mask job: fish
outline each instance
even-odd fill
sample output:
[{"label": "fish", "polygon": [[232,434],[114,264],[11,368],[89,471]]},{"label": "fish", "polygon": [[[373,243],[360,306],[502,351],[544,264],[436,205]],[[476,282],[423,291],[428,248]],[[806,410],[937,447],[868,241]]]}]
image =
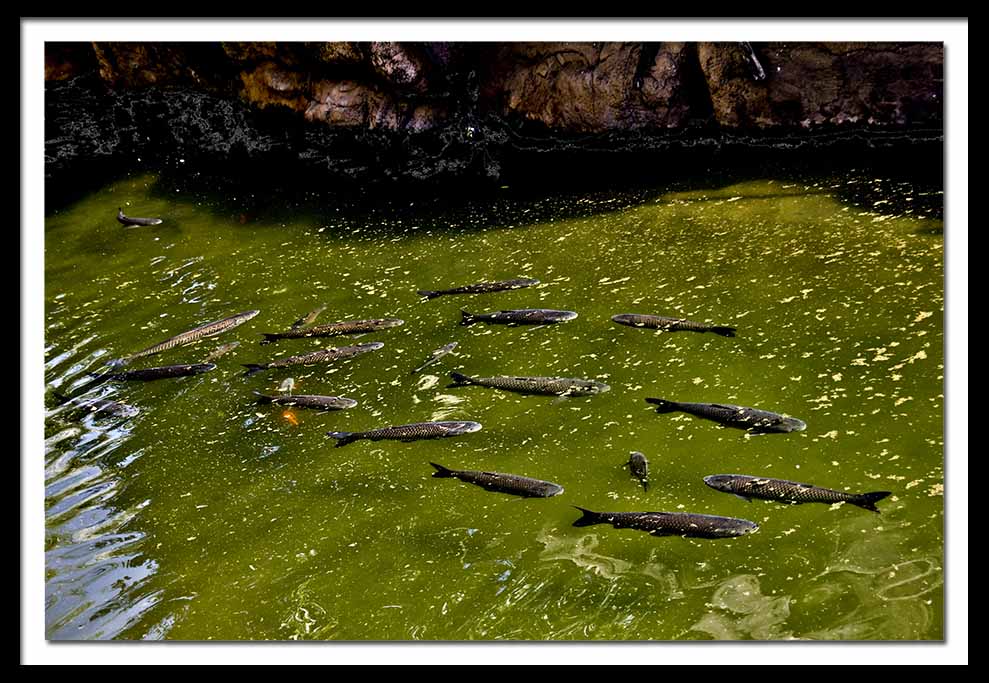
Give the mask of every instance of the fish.
[{"label": "fish", "polygon": [[314,321],[322,311],[326,309],[326,304],[311,311],[307,314],[294,322],[291,326],[292,329],[296,329],[308,325]]},{"label": "fish", "polygon": [[97,385],[107,381],[150,381],[169,378],[174,378],[201,374],[215,369],[216,365],[212,363],[200,363],[198,364],[183,364],[105,373],[94,376],[92,380],[75,392],[74,397],[79,395]]},{"label": "fish", "polygon": [[575,319],[579,315],[572,311],[545,309],[529,309],[507,310],[483,314],[474,314],[462,309],[462,316],[461,325],[467,326],[477,322],[496,324],[523,325],[543,325],[557,323]]},{"label": "fish", "polygon": [[330,362],[352,358],[359,355],[382,348],[385,345],[381,342],[371,342],[350,346],[322,349],[310,353],[279,359],[261,364],[241,364],[248,369],[243,376],[250,376],[258,372],[272,368],[285,367],[297,365],[307,365]]},{"label": "fish", "polygon": [[881,512],[874,504],[892,494],[888,491],[878,491],[858,494],[839,491],[787,480],[733,474],[727,475],[722,474],[705,476],[703,481],[710,487],[723,492],[734,494],[751,502],[752,498],[777,501],[791,504],[816,503],[834,504],[840,502],[846,502],[877,513]]},{"label": "fish", "polygon": [[112,361],[107,365],[124,365],[135,359],[165,351],[177,347],[193,343],[205,338],[217,335],[230,330],[257,316],[260,310],[251,310],[230,316],[221,320],[210,322],[165,340],[134,354]]},{"label": "fish", "polygon": [[398,319],[374,319],[372,320],[359,320],[345,321],[291,330],[286,332],[262,333],[265,338],[260,344],[266,344],[281,339],[290,339],[314,337],[327,337],[343,335],[360,334],[396,327],[404,324],[404,320]]},{"label": "fish", "polygon": [[330,431],[326,434],[337,440],[336,447],[341,447],[355,441],[365,439],[374,441],[383,440],[397,440],[405,442],[456,436],[476,432],[482,428],[481,423],[470,421],[438,421],[392,426],[361,432]]},{"label": "fish", "polygon": [[420,366],[412,370],[410,374],[415,374],[419,372],[448,354],[459,345],[457,342],[451,342],[432,352],[429,358]]},{"label": "fish", "polygon": [[161,218],[152,218],[130,217],[123,214],[122,207],[118,207],[117,221],[126,226],[142,226],[157,225],[163,222]]},{"label": "fish", "polygon": [[566,396],[590,396],[608,391],[610,386],[599,381],[573,378],[545,377],[517,377],[507,376],[485,377],[471,377],[458,372],[451,372],[450,376],[455,380],[446,388],[474,385],[505,390],[526,394],[536,394]]},{"label": "fish", "polygon": [[358,402],[351,398],[316,395],[299,395],[273,396],[265,395],[257,391],[252,391],[258,398],[258,402],[264,404],[273,404],[281,406],[295,406],[305,408],[313,408],[325,411],[346,409],[356,406]]},{"label": "fish", "polygon": [[684,412],[702,418],[717,422],[724,426],[743,429],[756,434],[774,433],[786,433],[806,430],[806,423],[797,418],[759,409],[728,404],[675,402],[657,398],[645,398],[646,402],[657,406],[656,413]]},{"label": "fish", "polygon": [[708,539],[736,537],[754,533],[759,529],[758,524],[744,519],[692,513],[676,512],[595,512],[574,505],[584,515],[574,522],[572,526],[579,527],[606,523],[620,529],[626,528],[644,531],[654,536],[677,536]]},{"label": "fish", "polygon": [[440,296],[449,295],[484,293],[496,292],[523,288],[536,285],[540,283],[539,279],[527,278],[519,278],[510,280],[494,282],[485,282],[458,287],[450,289],[440,290],[418,290],[417,293],[429,300]]},{"label": "fish", "polygon": [[219,346],[206,357],[203,362],[211,362],[228,353],[240,345],[240,341],[233,341]]},{"label": "fish", "polygon": [[433,462],[429,463],[437,470],[432,476],[436,478],[456,478],[462,481],[479,486],[489,491],[497,492],[526,497],[551,497],[561,494],[564,490],[563,486],[555,483],[518,475],[483,471],[461,470],[452,470]]},{"label": "fish", "polygon": [[92,399],[94,400],[84,401],[73,406],[72,414],[79,418],[83,417],[88,414],[105,415],[110,415],[115,417],[126,418],[134,417],[140,413],[140,409],[134,406],[117,401],[106,399]]},{"label": "fish", "polygon": [[644,491],[648,491],[648,461],[642,452],[632,451],[628,463],[631,474],[638,478],[643,485]]},{"label": "fish", "polygon": [[611,321],[628,326],[662,330],[670,332],[683,331],[710,332],[727,337],[735,337],[737,328],[725,326],[710,325],[679,318],[642,314],[626,313],[612,316]]}]

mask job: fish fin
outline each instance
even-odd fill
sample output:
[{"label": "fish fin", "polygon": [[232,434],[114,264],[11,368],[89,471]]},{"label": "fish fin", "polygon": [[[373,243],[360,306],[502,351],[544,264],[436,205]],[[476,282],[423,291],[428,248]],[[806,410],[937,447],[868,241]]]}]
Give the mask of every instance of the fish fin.
[{"label": "fish fin", "polygon": [[436,478],[449,478],[454,476],[454,472],[451,470],[441,465],[435,463],[429,462],[437,470],[432,476]]},{"label": "fish fin", "polygon": [[658,413],[664,413],[675,412],[677,409],[675,402],[669,401],[659,398],[645,398],[646,402],[657,406],[656,411]]},{"label": "fish fin", "polygon": [[595,512],[576,506],[572,506],[574,507],[582,512],[583,516],[574,522],[571,526],[580,527],[602,523],[600,517],[600,513]]},{"label": "fish fin", "polygon": [[250,376],[258,372],[265,370],[267,368],[263,365],[255,364],[241,364],[248,369],[244,374],[245,377]]},{"label": "fish fin", "polygon": [[565,393],[556,397],[552,402],[553,405],[555,405],[566,402],[570,398],[570,394]]},{"label": "fish fin", "polygon": [[880,511],[874,503],[889,496],[893,492],[883,491],[863,493],[848,501],[852,504],[874,512],[878,514]]},{"label": "fish fin", "polygon": [[734,495],[739,498],[749,503],[753,502],[752,501],[752,498],[744,495],[736,493],[732,495]]},{"label": "fish fin", "polygon": [[331,431],[326,433],[327,435],[337,440],[336,447],[340,447],[348,444],[360,439],[361,437],[359,433],[340,431]]},{"label": "fish fin", "polygon": [[466,326],[467,326],[477,321],[477,315],[469,312],[465,310],[461,309],[462,319],[460,324]]},{"label": "fish fin", "polygon": [[649,483],[648,484],[648,479],[643,479],[640,481],[642,481],[644,492],[647,492]]},{"label": "fish fin", "polygon": [[736,337],[736,328],[724,326],[715,326],[710,328],[710,331],[716,334],[727,337]]},{"label": "fish fin", "polygon": [[473,380],[471,377],[455,371],[450,371],[450,377],[455,381],[447,386],[447,388],[462,386],[473,384]]},{"label": "fish fin", "polygon": [[273,402],[273,397],[265,395],[258,391],[254,390],[251,392],[258,397],[258,402],[265,404]]},{"label": "fish fin", "polygon": [[439,292],[431,290],[417,290],[417,294],[424,297],[428,300],[440,296]]}]

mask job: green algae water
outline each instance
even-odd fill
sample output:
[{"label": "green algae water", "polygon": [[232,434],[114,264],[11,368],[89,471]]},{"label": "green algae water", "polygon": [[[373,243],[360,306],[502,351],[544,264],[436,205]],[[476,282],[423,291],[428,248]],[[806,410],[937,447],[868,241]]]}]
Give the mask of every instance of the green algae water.
[{"label": "green algae water", "polygon": [[[163,189],[155,176],[126,177],[48,215],[45,228],[45,383],[46,637],[52,639],[291,640],[928,640],[944,638],[943,248],[942,219],[913,209],[915,189],[861,174],[797,181],[767,178],[721,185],[657,187],[647,193],[574,196],[549,202],[519,199],[457,209],[392,208],[358,214],[326,202],[238,213],[235,200]],[[256,308],[260,314],[225,334],[134,361],[127,368],[200,362],[221,344],[240,341],[206,374],[151,382],[106,382],[84,394],[129,405],[131,410],[93,412],[53,399],[76,391],[107,363],[199,325]],[[758,532],[731,540],[664,537],[604,525],[576,528],[576,506],[601,511],[671,511],[739,517],[758,523]],[[750,503],[705,486],[705,475],[734,473],[788,479],[851,492],[891,491],[877,514],[850,505]],[[801,418],[806,431],[755,436],[680,413],[657,414],[645,397],[751,406]],[[453,369],[466,374],[575,377],[608,383],[611,391],[590,397],[527,396],[480,387],[448,387]],[[337,448],[327,431],[357,431],[428,420],[473,420],[481,431],[429,442],[359,441]],[[524,475],[559,483],[565,492],[548,499],[519,498],[433,475],[432,465]],[[322,305],[318,322],[399,317],[405,325],[356,337],[258,342]],[[577,319],[547,326],[459,325],[462,308],[474,313],[534,307],[577,311]],[[270,369],[245,378],[243,365],[371,340],[384,347],[341,363]],[[737,327],[736,338],[690,332],[664,333],[615,325],[611,315],[649,313]],[[324,413],[255,403],[254,391],[276,395],[289,377],[296,393],[350,397],[356,407]],[[541,284],[526,289],[425,300],[415,292],[518,277],[538,278]],[[627,470],[630,451],[642,451],[651,463],[648,491]],[[162,217],[159,227],[124,228],[114,219],[119,206],[129,215]],[[432,350],[457,341],[456,351],[413,376]],[[847,198],[858,186],[867,203]]]}]

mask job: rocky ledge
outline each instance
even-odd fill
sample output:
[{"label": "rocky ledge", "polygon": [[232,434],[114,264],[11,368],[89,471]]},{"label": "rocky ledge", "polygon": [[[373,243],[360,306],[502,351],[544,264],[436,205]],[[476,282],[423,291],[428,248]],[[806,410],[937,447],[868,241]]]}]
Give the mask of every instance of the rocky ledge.
[{"label": "rocky ledge", "polygon": [[638,160],[661,151],[759,145],[774,147],[848,145],[869,147],[898,145],[905,140],[940,144],[943,124],[943,44],[931,43],[224,43],[46,43],[46,178],[55,182],[100,168],[186,164],[191,168],[272,168],[275,162],[318,185],[343,178],[365,183],[388,179],[443,181],[450,178],[503,182],[534,158],[574,159],[631,154]]}]

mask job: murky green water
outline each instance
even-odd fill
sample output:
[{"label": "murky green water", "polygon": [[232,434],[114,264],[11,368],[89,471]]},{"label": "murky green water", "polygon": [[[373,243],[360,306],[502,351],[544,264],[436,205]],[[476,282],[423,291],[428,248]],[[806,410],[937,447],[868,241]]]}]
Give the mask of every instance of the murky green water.
[{"label": "murky green water", "polygon": [[[206,375],[146,383],[106,384],[90,392],[139,407],[136,417],[78,416],[51,401],[46,415],[47,637],[53,639],[907,639],[943,638],[943,239],[940,220],[888,212],[910,190],[866,176],[803,184],[769,179],[694,191],[656,189],[648,199],[598,195],[573,199],[554,221],[520,203],[504,224],[489,212],[406,210],[362,219],[326,204],[268,214],[239,214],[205,197],[163,192],[151,176],[121,180],[46,218],[46,385],[70,392],[106,362],[208,321],[257,307],[262,313],[231,333],[135,362],[132,367],[198,362],[222,342],[242,342]],[[323,303],[321,322],[370,317],[402,317],[406,325],[361,337],[385,348],[339,365],[272,370],[245,379],[241,365],[348,342],[343,338],[258,344],[261,332],[280,330]],[[737,516],[759,522],[759,533],[729,540],[662,538],[601,525],[575,529],[576,505],[597,510],[666,510]],[[702,477],[720,472],[765,475],[855,491],[891,490],[878,515],[856,507],[748,502],[705,487]],[[682,415],[657,415],[643,400],[646,396],[740,404],[786,412],[809,424],[802,433],[755,437]],[[611,384],[608,394],[562,401],[477,388],[445,389],[451,369],[479,375],[547,375],[594,378]],[[352,431],[431,419],[470,419],[485,425],[474,435],[416,443],[362,441],[335,449],[327,430]],[[522,500],[432,475],[430,463],[523,474],[564,484],[562,496]],[[535,306],[579,311],[574,321],[535,329],[458,324],[460,306],[476,312]],[[661,334],[615,325],[609,317],[622,311],[677,315],[739,328],[736,339],[693,333]],[[286,376],[295,378],[295,392],[349,396],[360,402],[354,409],[324,414],[256,405],[251,390],[275,393]],[[542,280],[535,289],[422,301],[415,290],[524,276]],[[651,486],[646,493],[624,467],[631,450],[643,451],[651,463]],[[855,183],[885,189],[870,206],[845,204],[838,192]],[[161,227],[124,229],[114,219],[118,205],[131,215],[164,217]],[[455,340],[459,351],[418,375],[409,375],[433,350]]]}]

